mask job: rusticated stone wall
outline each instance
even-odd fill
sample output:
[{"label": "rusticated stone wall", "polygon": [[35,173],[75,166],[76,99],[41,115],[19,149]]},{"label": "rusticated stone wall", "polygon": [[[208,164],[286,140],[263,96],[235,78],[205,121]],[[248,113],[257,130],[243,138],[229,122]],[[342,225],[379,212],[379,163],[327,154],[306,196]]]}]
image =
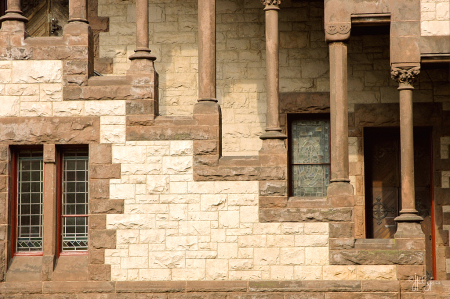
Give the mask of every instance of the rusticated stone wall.
[{"label": "rusticated stone wall", "polygon": [[421,36],[441,36],[450,34],[450,27],[449,14],[450,2],[447,0],[421,0]]}]

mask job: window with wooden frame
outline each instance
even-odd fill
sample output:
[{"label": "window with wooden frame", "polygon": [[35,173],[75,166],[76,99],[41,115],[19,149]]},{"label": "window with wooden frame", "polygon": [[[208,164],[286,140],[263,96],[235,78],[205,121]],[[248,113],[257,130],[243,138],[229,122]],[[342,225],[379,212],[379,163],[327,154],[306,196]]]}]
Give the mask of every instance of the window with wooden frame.
[{"label": "window with wooden frame", "polygon": [[88,247],[88,166],[88,148],[63,148],[59,153],[58,157],[59,165],[58,169],[59,175],[59,215],[59,250],[60,254],[87,253]]},{"label": "window with wooden frame", "polygon": [[16,151],[12,151],[13,165],[12,191],[13,193],[13,211],[12,240],[13,252],[17,255],[37,255],[42,254],[43,248],[43,182],[43,153],[42,148],[31,148],[29,149],[21,149]]},{"label": "window with wooden frame", "polygon": [[318,198],[324,198],[327,194],[327,186],[329,185],[331,168],[330,161],[330,122],[328,114],[304,114],[300,115],[290,115],[289,122],[289,128],[290,132],[289,137],[290,181],[290,195],[295,197]]}]

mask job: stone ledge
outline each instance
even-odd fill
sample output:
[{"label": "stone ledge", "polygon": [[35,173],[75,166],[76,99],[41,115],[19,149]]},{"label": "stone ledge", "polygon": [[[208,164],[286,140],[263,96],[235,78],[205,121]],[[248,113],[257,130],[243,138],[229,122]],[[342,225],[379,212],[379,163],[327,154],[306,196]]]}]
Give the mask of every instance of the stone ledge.
[{"label": "stone ledge", "polygon": [[249,281],[249,291],[264,292],[297,292],[301,291],[312,292],[337,292],[341,291],[350,292],[356,292],[361,291],[361,281],[326,281],[323,280],[319,281]]},{"label": "stone ledge", "polygon": [[177,293],[186,291],[186,282],[182,281],[178,282],[156,281],[151,281],[127,282],[116,282],[116,293],[147,293],[151,292],[158,293]]},{"label": "stone ledge", "polygon": [[352,220],[353,208],[320,209],[315,209],[285,208],[274,208],[272,209],[260,209],[260,222],[306,222],[304,221],[313,222],[349,222]]},{"label": "stone ledge", "polygon": [[42,282],[42,294],[67,293],[109,293],[114,291],[115,286],[113,282],[102,282],[85,281],[81,282]]},{"label": "stone ledge", "polygon": [[397,250],[340,250],[338,251],[330,250],[330,264],[333,265],[424,265],[425,253],[424,251],[401,250]]}]

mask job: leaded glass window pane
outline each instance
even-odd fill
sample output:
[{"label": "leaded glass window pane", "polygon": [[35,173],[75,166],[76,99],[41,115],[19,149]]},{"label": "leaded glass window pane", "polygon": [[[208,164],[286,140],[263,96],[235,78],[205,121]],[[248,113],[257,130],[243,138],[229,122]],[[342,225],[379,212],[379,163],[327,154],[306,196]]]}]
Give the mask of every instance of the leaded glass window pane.
[{"label": "leaded glass window pane", "polygon": [[18,152],[17,189],[17,240],[16,247],[17,252],[29,252],[42,251],[43,239],[43,157],[42,151],[34,151],[26,150]]},{"label": "leaded glass window pane", "polygon": [[329,120],[307,119],[305,120],[293,120],[291,127],[291,132],[292,140],[291,145],[292,181],[293,196],[308,197],[325,197],[328,184],[330,180],[330,153],[329,130]]},{"label": "leaded glass window pane", "polygon": [[88,159],[88,151],[66,151],[63,155],[63,195],[62,216],[63,220],[62,235],[62,250],[67,251],[88,250]]}]

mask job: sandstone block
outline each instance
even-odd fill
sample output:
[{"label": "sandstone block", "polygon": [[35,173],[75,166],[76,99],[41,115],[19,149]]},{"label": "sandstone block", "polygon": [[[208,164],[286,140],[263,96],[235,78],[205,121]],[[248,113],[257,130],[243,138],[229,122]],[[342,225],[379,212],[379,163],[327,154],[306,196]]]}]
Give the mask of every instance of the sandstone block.
[{"label": "sandstone block", "polygon": [[210,259],[206,260],[206,279],[209,280],[224,280],[228,279],[228,260],[223,259]]},{"label": "sandstone block", "polygon": [[255,248],[254,251],[254,261],[255,265],[274,265],[279,264],[280,254],[280,249],[278,248]]},{"label": "sandstone block", "polygon": [[219,211],[219,228],[239,228],[239,211]]},{"label": "sandstone block", "polygon": [[356,280],[357,276],[356,266],[323,266],[323,279],[326,280]]},{"label": "sandstone block", "polygon": [[292,266],[271,266],[270,269],[270,278],[274,280],[291,280],[293,279],[294,271],[294,267]]},{"label": "sandstone block", "polygon": [[58,83],[62,82],[62,61],[56,60],[27,60],[23,61],[12,61],[12,68],[13,70],[11,78],[11,83]]},{"label": "sandstone block", "polygon": [[128,245],[131,244],[137,244],[139,240],[139,231],[137,230],[131,230],[127,228],[123,229],[117,229],[116,233],[117,237],[117,246],[124,246],[127,250],[127,255],[124,256],[128,256]]},{"label": "sandstone block", "polygon": [[172,280],[178,281],[181,280],[204,280],[205,278],[205,269],[173,269],[172,272]]},{"label": "sandstone block", "polygon": [[305,252],[304,248],[281,248],[280,251],[280,264],[285,265],[303,265],[305,260]]},{"label": "sandstone block", "polygon": [[80,116],[85,114],[84,109],[84,102],[80,101],[71,101],[69,102],[54,102],[52,105],[53,112],[52,112],[54,116],[66,117],[75,116]]},{"label": "sandstone block", "polygon": [[264,235],[251,235],[249,236],[238,236],[238,244],[239,248],[252,248],[250,247],[258,248],[265,247],[266,245],[266,236]]},{"label": "sandstone block", "polygon": [[41,84],[39,85],[39,89],[40,101],[50,101],[48,102],[62,101],[63,99],[62,88],[62,84],[57,84],[53,83],[55,84]]},{"label": "sandstone block", "polygon": [[38,84],[6,84],[5,83],[3,92],[5,95],[16,96],[34,96],[39,95],[39,89],[40,85]]},{"label": "sandstone block", "polygon": [[145,281],[167,281],[171,279],[171,270],[169,269],[139,269],[139,275],[138,280]]},{"label": "sandstone block", "polygon": [[28,117],[33,116],[43,117],[46,116],[52,116],[52,104],[48,102],[21,102],[20,105],[20,115]]},{"label": "sandstone block", "polygon": [[227,207],[227,195],[225,194],[219,194],[215,195],[211,194],[202,194],[201,197],[201,211],[212,211],[225,210]]},{"label": "sandstone block", "polygon": [[292,235],[268,235],[267,238],[267,246],[270,247],[293,247],[294,245],[294,236]]},{"label": "sandstone block", "polygon": [[15,116],[19,116],[20,106],[20,101],[18,96],[0,96],[0,105],[2,108],[0,111],[0,116],[7,117]]},{"label": "sandstone block", "polygon": [[396,279],[396,266],[394,265],[358,265],[357,268],[357,279],[362,280],[391,280]]},{"label": "sandstone block", "polygon": [[329,247],[306,247],[305,250],[305,265],[326,265],[329,263],[328,248]]},{"label": "sandstone block", "polygon": [[126,127],[123,125],[102,125],[100,129],[100,142],[103,143],[116,143],[121,144],[125,143],[126,133]]},{"label": "sandstone block", "polygon": [[192,171],[192,159],[191,155],[186,157],[163,157],[163,174],[181,174],[188,173]]},{"label": "sandstone block", "polygon": [[318,280],[322,279],[322,266],[294,266],[294,279],[299,280]]},{"label": "sandstone block", "polygon": [[[107,217],[107,228],[110,229],[147,229],[155,227],[155,216],[146,214],[128,214],[122,215],[108,214]],[[138,230],[136,233],[139,234]]]},{"label": "sandstone block", "polygon": [[238,244],[236,243],[218,243],[218,258],[224,259],[228,259],[237,258],[238,252]]}]

